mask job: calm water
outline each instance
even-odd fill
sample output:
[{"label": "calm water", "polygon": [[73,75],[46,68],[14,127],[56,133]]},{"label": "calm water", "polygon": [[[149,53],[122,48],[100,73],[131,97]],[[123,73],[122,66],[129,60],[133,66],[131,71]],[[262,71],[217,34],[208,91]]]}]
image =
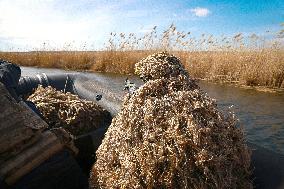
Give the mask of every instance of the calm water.
[{"label": "calm water", "polygon": [[[284,154],[284,93],[272,93],[262,92],[250,89],[244,89],[237,87],[219,84],[216,84],[204,82],[199,82],[199,87],[211,97],[216,99],[219,107],[222,111],[226,111],[232,104],[235,112],[240,121],[240,123],[245,129],[248,141],[272,150],[279,153]],[[108,89],[119,96],[123,94],[123,90],[124,81],[127,76],[124,76],[116,74],[94,73],[82,73],[93,80],[102,84]],[[22,75],[32,75],[40,73],[80,73],[78,72],[68,72],[56,69],[43,69],[22,67]],[[137,77],[129,76],[129,79],[139,85],[143,84]]]}]

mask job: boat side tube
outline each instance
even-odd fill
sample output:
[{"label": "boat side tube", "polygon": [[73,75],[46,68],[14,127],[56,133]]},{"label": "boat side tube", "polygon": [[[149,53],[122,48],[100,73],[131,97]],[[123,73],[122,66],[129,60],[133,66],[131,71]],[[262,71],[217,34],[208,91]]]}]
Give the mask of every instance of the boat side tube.
[{"label": "boat side tube", "polygon": [[[19,81],[19,83],[16,91],[18,96],[25,96],[31,94],[40,84],[44,87],[50,86],[64,92],[69,92],[78,95],[80,98],[92,101],[96,101],[97,104],[101,106],[109,112],[110,112],[111,116],[115,116],[118,111],[119,111],[120,107],[121,100],[114,97],[109,93],[105,91],[103,86],[96,84],[95,85],[95,81],[91,81],[88,77],[84,76],[81,74],[48,74],[42,73],[44,74],[39,74],[35,76],[28,76],[22,77]],[[98,101],[96,100],[97,95],[102,95],[102,98]]]},{"label": "boat side tube", "polygon": [[48,75],[44,73],[40,74],[35,75],[37,76],[29,76],[21,77],[16,91],[18,95],[27,95],[34,91],[38,86],[38,85],[42,85],[44,87],[51,86],[61,91],[74,93],[73,92],[73,82],[76,77],[75,74],[50,74]]}]

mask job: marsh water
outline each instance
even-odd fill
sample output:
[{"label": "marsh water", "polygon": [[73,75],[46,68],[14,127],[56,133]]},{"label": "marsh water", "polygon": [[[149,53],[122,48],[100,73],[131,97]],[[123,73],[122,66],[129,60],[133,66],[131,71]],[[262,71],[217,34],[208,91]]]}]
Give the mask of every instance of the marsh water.
[{"label": "marsh water", "polygon": [[[263,92],[252,89],[247,89],[229,85],[209,83],[207,82],[201,81],[197,83],[203,91],[213,98],[217,100],[218,107],[225,112],[233,105],[232,109],[236,114],[239,120],[239,124],[244,128],[247,138],[247,140],[258,145],[279,153],[284,154],[284,93],[279,92],[275,93]],[[124,85],[124,81],[127,77],[138,86],[142,84],[142,81],[138,78],[134,76],[128,76],[116,74],[79,72],[65,71],[57,69],[47,69],[26,67],[22,67],[22,75],[24,76],[33,75],[41,73],[66,73],[83,74],[95,82],[99,82],[112,93],[120,98],[124,93],[123,89]]]}]

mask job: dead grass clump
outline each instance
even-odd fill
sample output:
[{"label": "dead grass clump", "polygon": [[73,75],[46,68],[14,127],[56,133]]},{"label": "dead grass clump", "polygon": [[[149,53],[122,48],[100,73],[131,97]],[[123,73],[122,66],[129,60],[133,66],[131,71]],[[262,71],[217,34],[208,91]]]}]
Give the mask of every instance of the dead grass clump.
[{"label": "dead grass clump", "polygon": [[140,78],[144,81],[152,80],[162,78],[176,77],[179,75],[189,76],[188,75],[183,66],[178,58],[172,55],[170,55],[164,52],[160,53],[159,53],[148,56],[148,57],[143,59],[137,63],[136,62],[135,69],[135,73],[140,76]]},{"label": "dead grass clump", "polygon": [[49,128],[53,128],[62,127],[69,131],[72,134],[76,136],[96,129],[102,126],[108,117],[108,113],[103,109],[99,106],[93,102],[80,99],[77,95],[74,95],[70,93],[64,93],[53,88],[49,86],[49,87],[44,88],[40,85],[36,90],[28,99],[34,103],[41,113],[48,124]]},{"label": "dead grass clump", "polygon": [[114,118],[101,145],[96,153],[97,160],[91,171],[90,184],[91,188],[252,188],[252,183],[250,179],[250,152],[246,144],[242,130],[236,126],[236,120],[233,114],[224,115],[218,110],[215,102],[201,91],[183,68],[177,58],[166,53],[159,53],[148,57],[136,64],[137,73],[147,82],[132,95],[125,97],[121,112]]}]

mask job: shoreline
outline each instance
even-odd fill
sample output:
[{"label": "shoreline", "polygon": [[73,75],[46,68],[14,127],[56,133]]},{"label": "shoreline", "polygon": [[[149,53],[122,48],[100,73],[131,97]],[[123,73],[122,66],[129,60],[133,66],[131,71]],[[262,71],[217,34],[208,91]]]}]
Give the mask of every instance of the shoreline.
[{"label": "shoreline", "polygon": [[284,88],[271,87],[267,86],[251,86],[243,84],[240,83],[235,81],[236,82],[222,81],[216,81],[208,79],[204,79],[194,78],[197,82],[200,81],[208,82],[208,83],[224,85],[237,87],[243,89],[250,90],[254,90],[259,92],[272,93],[284,94]]}]

